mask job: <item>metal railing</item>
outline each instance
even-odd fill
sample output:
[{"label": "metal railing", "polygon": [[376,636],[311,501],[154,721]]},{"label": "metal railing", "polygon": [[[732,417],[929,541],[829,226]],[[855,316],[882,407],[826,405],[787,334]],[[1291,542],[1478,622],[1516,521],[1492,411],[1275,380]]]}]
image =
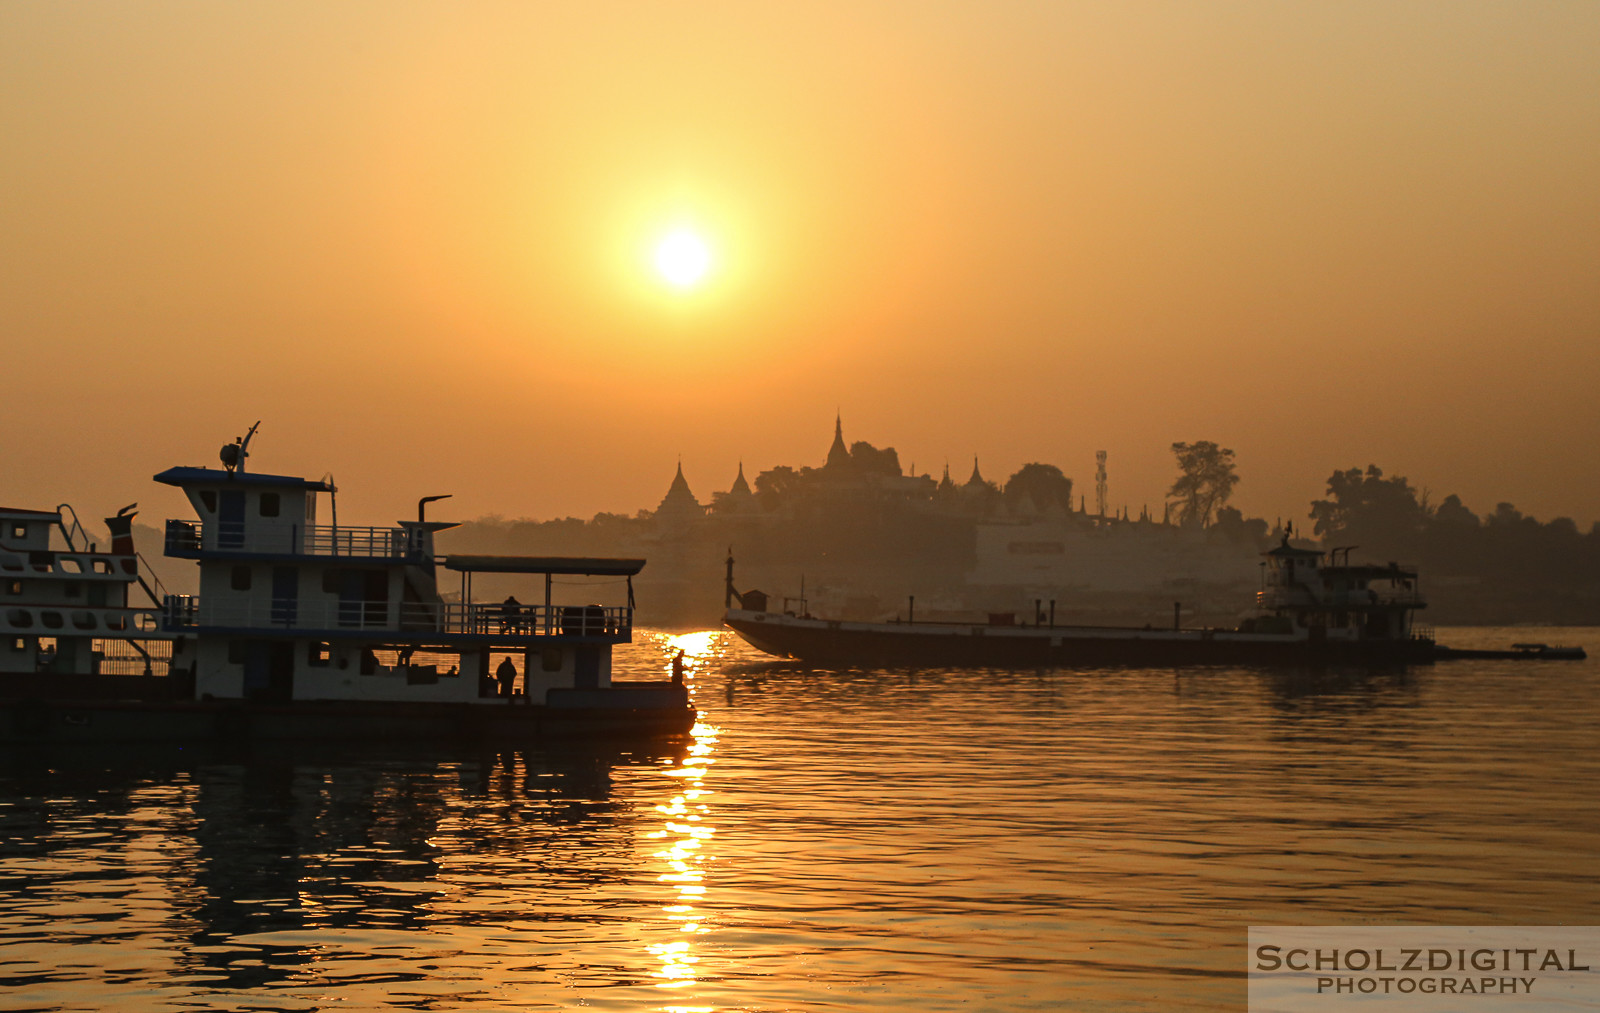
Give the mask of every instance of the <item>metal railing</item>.
[{"label": "metal railing", "polygon": [[409,547],[406,529],[401,528],[309,526],[304,528],[301,552],[310,555],[334,555],[380,557],[403,557],[407,555]]},{"label": "metal railing", "polygon": [[130,641],[96,640],[93,649],[100,655],[99,672],[104,675],[143,675],[164,676],[170,673],[173,644],[172,640],[144,640],[136,645]]},{"label": "metal railing", "polygon": [[1418,608],[1425,604],[1423,596],[1417,591],[1378,592],[1371,590],[1328,592],[1316,595],[1307,590],[1275,588],[1257,592],[1257,605],[1266,608],[1277,607],[1327,609],[1351,611],[1380,607],[1399,607]]},{"label": "metal railing", "polygon": [[[406,528],[293,525],[286,530],[278,527],[270,537],[260,534],[249,536],[243,522],[216,522],[216,548],[295,555],[406,558],[415,548]],[[168,519],[166,529],[166,552],[177,555],[200,551],[205,543],[206,525],[201,522]]]},{"label": "metal railing", "polygon": [[176,632],[203,628],[352,631],[492,635],[514,637],[586,636],[621,637],[631,636],[631,610],[624,606],[526,606],[511,610],[493,603],[422,603],[348,599],[332,601],[309,602],[292,598],[260,598],[234,602],[214,602],[190,595],[171,595],[166,598],[163,614],[165,629]]},{"label": "metal railing", "polygon": [[126,637],[159,635],[163,613],[155,609],[115,607],[78,607],[62,605],[33,605],[13,604],[0,607],[0,633],[54,636]]}]

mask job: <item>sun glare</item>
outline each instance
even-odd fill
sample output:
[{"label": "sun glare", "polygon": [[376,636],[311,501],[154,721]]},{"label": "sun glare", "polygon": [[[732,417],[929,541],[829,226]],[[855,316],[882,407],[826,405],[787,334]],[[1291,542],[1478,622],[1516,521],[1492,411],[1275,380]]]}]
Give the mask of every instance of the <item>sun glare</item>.
[{"label": "sun glare", "polygon": [[662,278],[670,284],[679,288],[688,288],[700,282],[709,270],[711,259],[710,250],[698,235],[687,229],[678,229],[665,236],[655,249],[655,265]]}]

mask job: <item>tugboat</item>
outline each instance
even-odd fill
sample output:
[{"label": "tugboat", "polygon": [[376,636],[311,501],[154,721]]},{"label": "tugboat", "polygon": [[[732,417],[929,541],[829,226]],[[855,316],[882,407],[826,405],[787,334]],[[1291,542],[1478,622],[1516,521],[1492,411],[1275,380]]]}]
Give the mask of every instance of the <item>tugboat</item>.
[{"label": "tugboat", "polygon": [[[1058,625],[1039,613],[1021,624],[1013,613],[991,614],[987,623],[915,622],[913,616],[886,622],[858,622],[815,618],[803,611],[769,612],[767,595],[759,591],[737,592],[733,582],[733,558],[727,560],[725,624],[760,651],[811,663],[866,666],[1013,667],[1370,664],[1407,664],[1468,655],[1436,647],[1432,630],[1414,623],[1414,612],[1425,607],[1416,568],[1396,564],[1351,564],[1348,549],[1321,550],[1292,546],[1286,531],[1279,545],[1264,553],[1264,586],[1256,597],[1256,614],[1233,629],[1183,628],[1176,608],[1171,629]],[[1510,658],[1583,658],[1582,648],[1544,648],[1540,651],[1472,652],[1472,656]]]},{"label": "tugboat", "polygon": [[[71,699],[43,686],[31,697],[29,721],[0,722],[0,739],[318,738],[327,740],[444,738],[526,744],[553,736],[655,736],[687,733],[697,717],[681,681],[623,682],[611,678],[611,648],[632,641],[633,577],[645,565],[642,559],[436,555],[433,535],[456,525],[426,519],[426,506],[444,496],[422,497],[416,518],[388,528],[338,525],[333,482],[247,471],[249,435],[223,448],[221,469],[175,466],[154,479],[182,490],[200,518],[166,522],[166,555],[199,562],[199,595],[164,595],[158,634],[176,642],[162,694]],[[480,603],[472,600],[472,576],[483,573],[544,575],[544,604]],[[626,605],[558,604],[551,599],[553,576],[597,575],[627,580]],[[438,587],[438,567],[460,576],[459,599],[448,602]],[[334,523],[318,524],[318,498],[326,495]]]}]

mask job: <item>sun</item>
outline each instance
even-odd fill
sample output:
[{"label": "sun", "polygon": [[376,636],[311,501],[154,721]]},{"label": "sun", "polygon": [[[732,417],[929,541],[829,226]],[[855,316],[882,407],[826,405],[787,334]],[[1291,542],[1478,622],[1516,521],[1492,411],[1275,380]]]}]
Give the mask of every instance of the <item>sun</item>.
[{"label": "sun", "polygon": [[680,227],[664,237],[656,247],[654,261],[657,271],[666,282],[677,288],[689,288],[703,280],[711,265],[710,249],[701,237],[691,230]]}]

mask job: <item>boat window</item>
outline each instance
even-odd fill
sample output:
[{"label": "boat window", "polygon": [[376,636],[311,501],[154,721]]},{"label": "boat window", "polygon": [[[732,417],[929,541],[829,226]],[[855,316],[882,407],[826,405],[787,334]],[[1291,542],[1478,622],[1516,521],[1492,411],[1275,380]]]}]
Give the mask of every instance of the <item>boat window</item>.
[{"label": "boat window", "polygon": [[26,526],[21,524],[14,524],[12,527],[12,539],[21,539],[26,537],[27,531]]},{"label": "boat window", "polygon": [[217,495],[215,491],[208,490],[200,492],[201,503],[206,512],[211,513],[215,513],[217,508]]},{"label": "boat window", "polygon": [[94,629],[96,625],[94,615],[87,611],[80,611],[72,612],[72,622],[74,627],[81,630],[90,630]]},{"label": "boat window", "polygon": [[108,574],[112,572],[110,561],[102,559],[96,559],[92,561],[93,572]]},{"label": "boat window", "polygon": [[336,568],[330,568],[323,571],[322,578],[322,588],[325,593],[339,594],[342,581],[342,571]]},{"label": "boat window", "polygon": [[546,672],[557,672],[561,670],[563,661],[562,652],[559,648],[546,648],[541,653],[541,669]]},{"label": "boat window", "polygon": [[47,610],[40,613],[42,623],[46,628],[53,629],[59,629],[63,627],[64,621],[62,614],[58,611],[51,610]]},{"label": "boat window", "polygon": [[233,590],[249,590],[251,586],[251,568],[247,565],[235,565],[231,571],[231,586]]},{"label": "boat window", "polygon": [[32,615],[28,610],[20,609],[10,609],[6,615],[8,624],[15,627],[24,628],[32,627]]},{"label": "boat window", "polygon": [[14,651],[22,651],[27,649],[27,638],[21,637],[13,637],[11,640],[11,649]]},{"label": "boat window", "polygon": [[64,583],[63,588],[65,596],[69,598],[75,598],[81,596],[82,591],[80,582],[74,581]]},{"label": "boat window", "polygon": [[261,493],[259,501],[259,512],[262,517],[278,517],[280,512],[280,494],[273,492]]},{"label": "boat window", "polygon": [[22,595],[22,582],[14,580],[7,583],[7,595]]},{"label": "boat window", "polygon": [[77,559],[70,557],[63,557],[58,559],[58,565],[63,572],[78,573],[83,572],[81,562]]},{"label": "boat window", "polygon": [[330,664],[331,656],[331,649],[329,644],[325,642],[313,642],[308,645],[308,665],[316,667],[326,667]]}]

